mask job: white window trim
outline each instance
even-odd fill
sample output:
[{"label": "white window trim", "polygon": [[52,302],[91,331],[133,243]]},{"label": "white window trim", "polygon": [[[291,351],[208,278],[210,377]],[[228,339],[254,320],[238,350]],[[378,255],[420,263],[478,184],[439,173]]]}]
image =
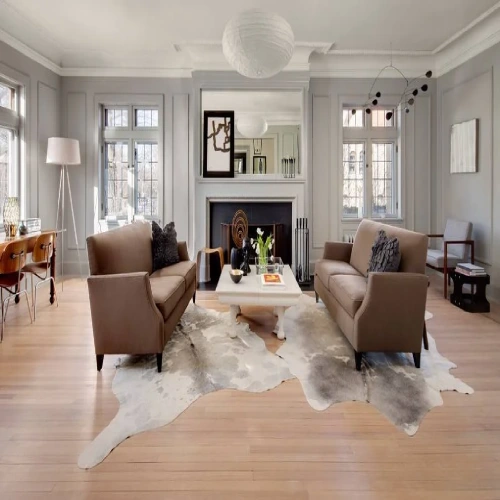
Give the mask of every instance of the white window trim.
[{"label": "white window trim", "polygon": [[[96,176],[98,189],[95,199],[96,207],[94,214],[94,231],[99,233],[102,229],[100,222],[104,220],[104,167],[103,163],[104,155],[104,140],[127,140],[133,135],[133,140],[144,141],[154,141],[158,143],[158,215],[160,223],[164,220],[165,207],[164,202],[165,180],[164,167],[165,163],[164,152],[165,137],[164,122],[164,97],[160,94],[98,94],[95,99],[95,130],[97,147],[95,153]],[[158,109],[158,128],[153,132],[143,128],[132,130],[133,116],[129,114],[129,128],[104,128],[103,108],[124,108],[129,106],[131,110],[135,106],[139,108]]]},{"label": "white window trim", "polygon": [[[26,102],[26,89],[24,83],[10,78],[6,71],[5,74],[0,63],[0,83],[6,86],[13,88],[15,92],[15,97],[14,110],[2,107],[0,107],[0,127],[8,129],[13,132],[13,162],[15,167],[12,173],[9,177],[8,195],[18,197],[20,206],[20,216],[22,220],[25,216],[27,205],[27,198],[25,164],[26,151],[25,130]],[[0,232],[4,232],[4,228],[1,224]]]},{"label": "white window trim", "polygon": [[[136,131],[158,131],[160,128],[160,115],[159,110],[157,106],[146,106],[142,105],[142,106],[141,106],[136,105],[132,106],[132,129]],[[135,114],[136,110],[157,110],[158,112],[158,127],[146,127],[136,126],[135,119]]]},{"label": "white window trim", "polygon": [[[103,105],[104,111],[102,114],[102,126],[103,130],[107,131],[120,130],[127,130],[127,131],[131,130],[131,116],[132,106]],[[106,118],[105,110],[119,110],[121,111],[126,110],[128,113],[128,124],[125,126],[107,126],[105,122]]]},{"label": "white window trim", "polygon": [[397,182],[395,185],[397,189],[398,215],[390,217],[373,217],[371,213],[371,172],[369,178],[365,175],[364,203],[365,211],[363,217],[378,221],[386,221],[392,223],[403,223],[405,218],[405,205],[406,201],[404,197],[405,183],[405,174],[403,162],[404,154],[404,141],[405,121],[400,109],[394,104],[400,96],[387,95],[380,102],[378,108],[393,108],[395,112],[394,127],[367,127],[367,121],[365,115],[364,127],[343,127],[343,110],[348,107],[357,108],[365,104],[366,96],[339,96],[339,111],[338,115],[339,133],[338,171],[339,201],[338,207],[341,224],[358,224],[362,218],[346,218],[343,214],[343,142],[365,142],[365,160],[368,161],[368,148],[370,148],[369,160],[371,169],[371,142],[394,142],[396,147],[396,153],[395,157]]}]

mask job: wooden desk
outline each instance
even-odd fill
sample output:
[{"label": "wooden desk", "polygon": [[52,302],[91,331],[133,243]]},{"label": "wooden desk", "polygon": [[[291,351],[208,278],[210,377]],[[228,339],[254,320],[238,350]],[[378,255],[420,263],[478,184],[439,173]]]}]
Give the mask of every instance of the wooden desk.
[{"label": "wooden desk", "polygon": [[[43,231],[35,232],[24,235],[20,235],[13,237],[6,237],[5,234],[0,235],[0,260],[7,244],[13,241],[26,240],[28,241],[28,254],[33,251],[36,241],[39,235],[47,233],[51,233],[55,234],[53,251],[51,259],[51,275],[54,279],[54,282],[51,281],[50,286],[50,303],[53,304],[55,299],[54,295],[55,293],[54,284],[56,276],[56,246],[57,234],[61,232],[61,230],[45,230]],[[18,297],[16,297],[16,302],[18,302]]]}]

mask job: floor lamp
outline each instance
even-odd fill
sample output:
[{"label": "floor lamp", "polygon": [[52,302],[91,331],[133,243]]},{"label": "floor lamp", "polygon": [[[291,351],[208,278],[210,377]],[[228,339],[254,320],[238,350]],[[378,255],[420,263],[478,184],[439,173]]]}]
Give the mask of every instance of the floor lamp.
[{"label": "floor lamp", "polygon": [[[64,233],[65,203],[65,179],[67,183],[73,225],[79,265],[79,270],[81,275],[81,266],[78,240],[70,182],[68,169],[68,165],[77,165],[81,164],[80,155],[79,141],[75,139],[56,137],[52,137],[48,139],[46,164],[56,164],[61,165],[59,184],[58,202],[56,220],[56,231],[62,229],[61,238],[62,236],[61,249],[61,265],[62,277],[64,277]],[[61,228],[59,228],[59,216],[61,210]]]}]

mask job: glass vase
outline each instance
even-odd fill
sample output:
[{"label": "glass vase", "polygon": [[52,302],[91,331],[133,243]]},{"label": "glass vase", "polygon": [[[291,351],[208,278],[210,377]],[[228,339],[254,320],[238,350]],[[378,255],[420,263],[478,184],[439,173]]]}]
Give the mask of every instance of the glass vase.
[{"label": "glass vase", "polygon": [[263,274],[266,273],[274,273],[275,271],[275,264],[273,260],[273,257],[262,256],[258,256],[255,260],[256,270],[257,275]]},{"label": "glass vase", "polygon": [[19,202],[18,197],[7,197],[5,200],[3,210],[3,220],[5,232],[7,237],[13,237],[16,235],[19,224],[20,215]]}]

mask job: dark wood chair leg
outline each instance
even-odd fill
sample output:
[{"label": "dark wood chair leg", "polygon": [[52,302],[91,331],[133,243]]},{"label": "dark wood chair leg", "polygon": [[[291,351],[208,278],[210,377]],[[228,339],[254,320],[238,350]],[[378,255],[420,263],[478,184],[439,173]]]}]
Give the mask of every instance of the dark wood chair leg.
[{"label": "dark wood chair leg", "polygon": [[162,371],[162,357],[163,353],[157,353],[156,355],[157,363],[157,367],[158,373],[161,373]]},{"label": "dark wood chair leg", "polygon": [[420,365],[421,353],[413,353],[414,363],[416,368],[420,368]]},{"label": "dark wood chair leg", "polygon": [[196,303],[196,288],[193,295],[193,303]]},{"label": "dark wood chair leg", "polygon": [[428,337],[427,335],[426,324],[424,320],[423,335],[423,341],[425,350],[429,350]]},{"label": "dark wood chair leg", "polygon": [[104,355],[102,354],[96,354],[96,358],[97,368],[98,371],[101,371],[103,365]]},{"label": "dark wood chair leg", "polygon": [[355,358],[356,370],[359,371],[361,370],[361,365],[363,353],[355,351]]},{"label": "dark wood chair leg", "polygon": [[319,296],[317,292],[315,290],[315,298],[317,304],[319,300]]},{"label": "dark wood chair leg", "polygon": [[443,271],[444,273],[444,298],[447,299],[448,297],[448,277],[447,268],[445,267]]}]

